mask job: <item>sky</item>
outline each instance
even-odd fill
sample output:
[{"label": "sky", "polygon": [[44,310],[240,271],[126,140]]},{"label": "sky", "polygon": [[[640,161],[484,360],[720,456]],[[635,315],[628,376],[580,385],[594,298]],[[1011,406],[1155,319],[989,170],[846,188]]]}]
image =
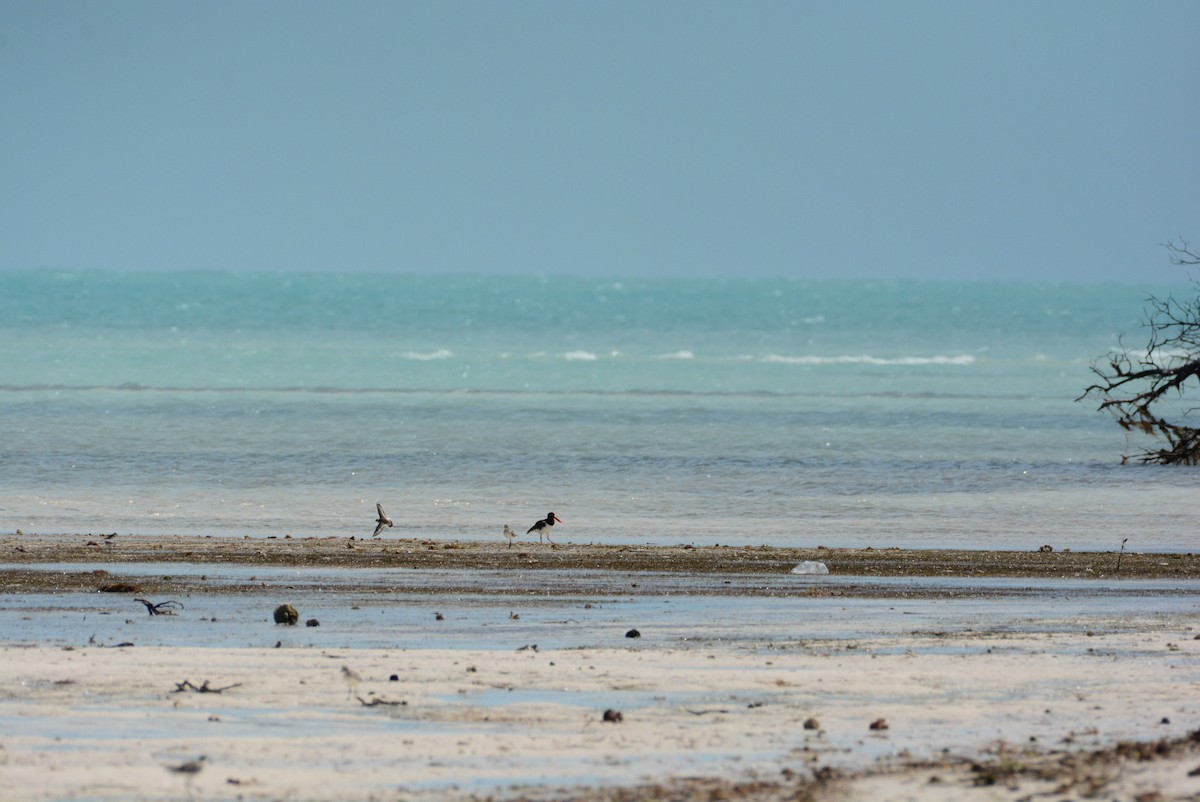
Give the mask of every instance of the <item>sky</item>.
[{"label": "sky", "polygon": [[1200,3],[1093,0],[852,2],[657,0],[598,2],[180,0],[0,0],[0,269],[272,270],[628,276],[755,276],[1160,282],[1178,276],[1161,245],[1179,237],[1200,242]]}]

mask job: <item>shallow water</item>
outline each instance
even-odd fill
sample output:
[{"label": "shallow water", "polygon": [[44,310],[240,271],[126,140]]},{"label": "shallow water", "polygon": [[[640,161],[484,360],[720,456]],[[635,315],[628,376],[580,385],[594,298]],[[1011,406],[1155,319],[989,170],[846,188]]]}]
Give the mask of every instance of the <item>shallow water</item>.
[{"label": "shallow water", "polygon": [[[0,634],[6,642],[114,645],[127,642],[145,646],[348,648],[564,649],[594,647],[660,648],[705,648],[708,643],[740,648],[896,637],[918,632],[963,633],[1125,631],[1133,618],[1143,628],[1149,616],[1200,613],[1200,580],[1040,580],[997,578],[874,578],[801,575],[696,577],[665,572],[625,576],[605,571],[576,571],[567,576],[548,571],[510,572],[444,570],[280,568],[146,563],[113,567],[126,579],[151,576],[201,578],[211,586],[261,584],[261,591],[194,594],[177,597],[184,606],[176,615],[152,616],[131,597],[94,593],[0,595]],[[287,602],[299,609],[301,626],[275,626],[273,608]],[[70,571],[96,569],[96,565],[51,565],[24,569]],[[496,592],[497,583],[514,591]],[[641,637],[625,637],[634,628]],[[315,618],[320,626],[302,625]]]},{"label": "shallow water", "polygon": [[[658,281],[390,276],[72,273],[10,270],[0,280],[0,520],[23,531],[225,535],[366,535],[378,500],[393,515],[397,537],[498,540],[505,523],[521,532],[551,509],[566,521],[560,537],[568,542],[937,548],[1088,549],[1188,550],[1194,547],[1195,472],[1119,464],[1121,455],[1145,446],[1077,397],[1092,380],[1089,361],[1106,354],[1126,331],[1135,345],[1147,287],[963,282]],[[554,319],[530,326],[544,298],[558,303]],[[360,315],[365,297],[395,312],[383,317]]]}]

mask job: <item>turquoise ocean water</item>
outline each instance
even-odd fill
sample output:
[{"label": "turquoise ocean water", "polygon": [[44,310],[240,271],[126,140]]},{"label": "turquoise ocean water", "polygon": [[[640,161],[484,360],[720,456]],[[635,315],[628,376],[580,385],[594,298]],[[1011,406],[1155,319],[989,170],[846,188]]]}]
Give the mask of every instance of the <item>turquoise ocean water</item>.
[{"label": "turquoise ocean water", "polygon": [[397,521],[389,536],[497,540],[505,523],[521,532],[551,509],[565,521],[556,537],[563,542],[1014,548],[1091,548],[1190,551],[1196,548],[1197,471],[1120,463],[1139,447],[1090,401],[1073,401],[1090,381],[1089,362],[1125,340],[1141,347],[1144,298],[1171,288],[1126,285],[762,280],[632,280],[336,274],[44,272],[0,272],[0,526],[7,531],[369,536],[378,500]]}]

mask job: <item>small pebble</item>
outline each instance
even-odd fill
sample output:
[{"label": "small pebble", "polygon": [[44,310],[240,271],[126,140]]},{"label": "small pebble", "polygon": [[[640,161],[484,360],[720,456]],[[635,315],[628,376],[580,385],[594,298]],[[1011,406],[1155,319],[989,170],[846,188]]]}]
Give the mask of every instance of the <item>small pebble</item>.
[{"label": "small pebble", "polygon": [[309,618],[305,623],[305,627],[316,627],[320,626],[319,620],[315,618]]},{"label": "small pebble", "polygon": [[889,730],[889,726],[887,722],[884,718],[878,718],[869,725],[870,730],[875,731]]},{"label": "small pebble", "polygon": [[641,633],[636,629],[630,629],[625,635],[626,638],[641,638]]},{"label": "small pebble", "polygon": [[619,711],[612,709],[608,709],[604,711],[602,719],[605,722],[614,723],[623,722],[623,714]]},{"label": "small pebble", "polygon": [[816,730],[820,728],[820,723],[815,717],[811,717],[806,719],[803,725],[805,730]]}]

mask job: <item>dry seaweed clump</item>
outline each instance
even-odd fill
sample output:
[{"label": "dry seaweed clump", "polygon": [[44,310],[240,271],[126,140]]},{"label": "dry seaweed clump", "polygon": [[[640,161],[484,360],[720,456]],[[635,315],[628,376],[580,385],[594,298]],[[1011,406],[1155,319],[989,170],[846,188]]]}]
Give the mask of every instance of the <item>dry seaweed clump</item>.
[{"label": "dry seaweed clump", "polygon": [[290,604],[284,604],[279,606],[275,609],[273,614],[275,623],[293,626],[299,621],[299,614],[296,608]]}]

